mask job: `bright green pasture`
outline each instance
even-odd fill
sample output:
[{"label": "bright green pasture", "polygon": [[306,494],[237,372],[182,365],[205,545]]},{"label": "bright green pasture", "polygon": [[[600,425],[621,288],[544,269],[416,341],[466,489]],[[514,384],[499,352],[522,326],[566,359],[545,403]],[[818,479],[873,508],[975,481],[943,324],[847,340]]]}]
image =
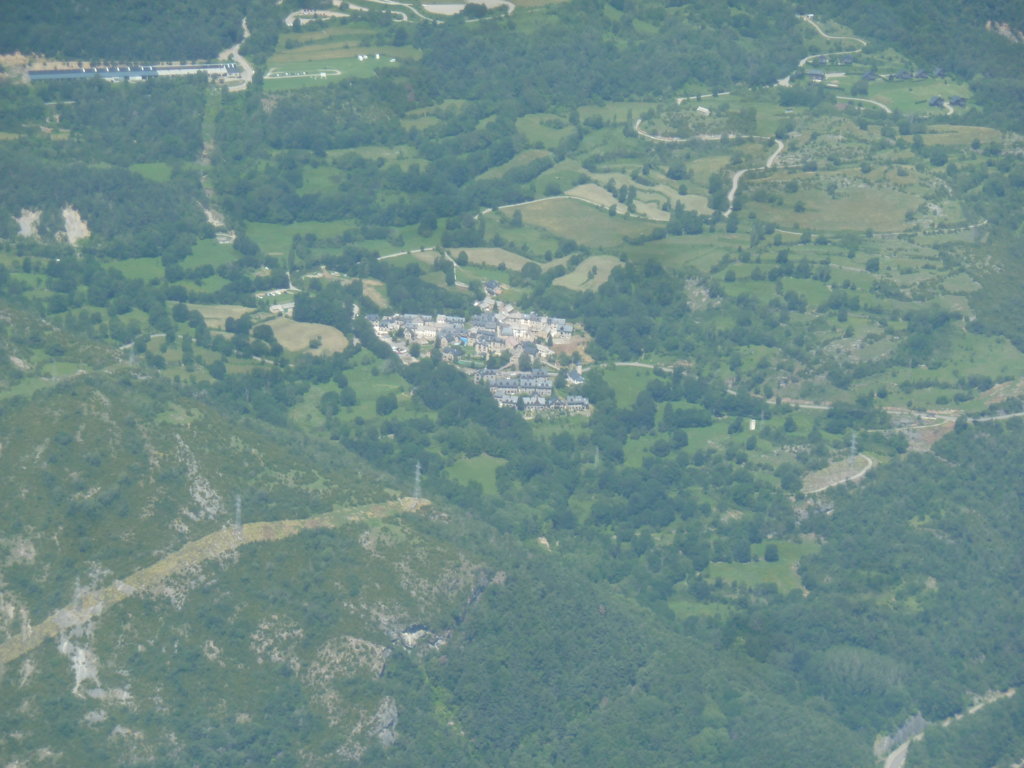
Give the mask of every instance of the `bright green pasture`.
[{"label": "bright green pasture", "polygon": [[478,178],[482,179],[497,178],[501,178],[510,170],[530,163],[536,160],[550,157],[551,153],[546,150],[540,149],[529,149],[518,153],[511,160],[501,165],[492,167],[481,174]]},{"label": "bright green pasture", "polygon": [[[920,196],[898,190],[873,186],[841,187],[834,197],[816,185],[805,185],[799,192],[785,197],[796,200],[792,206],[781,207],[758,202],[750,198],[745,203],[745,209],[754,212],[763,220],[776,222],[780,228],[787,229],[834,232],[872,229],[879,232],[896,232],[905,230],[913,223],[906,218],[907,211],[915,211],[924,200]],[[802,202],[804,210],[797,211],[797,202]],[[817,174],[822,181],[827,174]]]},{"label": "bright green pasture", "polygon": [[187,270],[194,269],[201,266],[210,265],[215,267],[232,262],[237,257],[237,252],[229,245],[223,245],[212,239],[199,240],[193,248],[192,252],[182,263],[183,268]]},{"label": "bright green pasture", "polygon": [[474,481],[479,482],[486,494],[497,495],[496,480],[496,469],[506,463],[505,459],[494,457],[487,454],[482,454],[471,458],[462,458],[446,469],[448,474],[453,480],[465,484]]},{"label": "bright green pasture", "polygon": [[287,253],[291,247],[293,235],[311,233],[323,238],[340,235],[357,224],[351,221],[338,220],[327,222],[302,222],[290,224],[276,224],[261,222],[250,222],[247,226],[247,235],[257,243],[265,253]]},{"label": "bright green pasture", "polygon": [[539,144],[548,149],[556,150],[562,141],[573,134],[576,129],[565,118],[549,113],[536,113],[520,117],[516,122],[516,127],[530,145]]},{"label": "bright green pasture", "polygon": [[[527,226],[515,227],[509,221],[517,209],[523,211],[530,206],[525,205],[503,210],[499,213],[491,211],[483,216],[486,238],[489,240],[497,235],[504,239],[506,248],[520,253],[541,256],[547,251],[556,252],[559,246],[559,239],[549,231],[538,226]],[[525,222],[526,217],[524,212],[523,217]]]},{"label": "bright green pasture", "polygon": [[325,86],[340,80],[356,78],[367,78],[375,76],[379,69],[392,68],[397,66],[398,62],[391,62],[387,59],[359,61],[356,57],[338,57],[289,63],[275,68],[267,74],[264,83],[264,89],[270,92],[317,86]]},{"label": "bright green pasture", "polygon": [[619,244],[624,236],[640,236],[656,228],[654,224],[623,217],[610,217],[606,211],[573,199],[557,198],[520,206],[524,222],[544,229],[559,237],[570,239],[588,247],[597,248],[611,247]]},{"label": "bright green pasture", "polygon": [[583,106],[579,108],[579,114],[581,121],[594,117],[599,117],[607,123],[624,123],[631,112],[634,122],[644,112],[658,106],[653,102],[629,101],[627,102],[608,102],[600,106],[592,105]]},{"label": "bright green pasture", "polygon": [[[344,413],[352,417],[361,416],[365,419],[376,418],[376,400],[380,395],[393,393],[398,396],[399,407],[409,403],[408,384],[396,373],[379,373],[380,362],[370,362],[372,363],[355,367],[345,372],[349,385],[355,390],[357,397],[357,405],[342,409]],[[378,371],[376,376],[373,371]]]},{"label": "bright green pasture", "polygon": [[152,181],[163,182],[167,181],[171,178],[172,168],[168,163],[160,162],[151,162],[149,163],[137,163],[129,166],[130,170]]},{"label": "bright green pasture", "polygon": [[753,545],[752,554],[761,559],[757,562],[739,563],[727,563],[715,562],[710,564],[704,573],[711,581],[720,578],[725,582],[748,587],[774,583],[782,594],[787,594],[795,589],[800,590],[803,586],[796,569],[799,559],[805,555],[814,553],[821,549],[819,543],[811,541],[779,541],[773,542],[778,548],[779,560],[775,562],[767,562],[762,559],[767,542]]},{"label": "bright green pasture", "polygon": [[622,408],[632,407],[640,393],[654,377],[653,369],[635,366],[615,365],[604,369],[603,374],[604,379],[615,392],[617,407]]},{"label": "bright green pasture", "polygon": [[[890,82],[879,80],[870,84],[867,97],[886,104],[891,108],[906,114],[914,113],[923,114],[945,115],[945,109],[936,107],[930,107],[928,103],[935,95],[946,100],[953,95],[969,96],[969,89],[964,85],[938,78],[930,78],[925,80],[895,81]],[[855,77],[844,78],[844,84],[855,82]]]},{"label": "bright green pasture", "polygon": [[155,278],[162,278],[164,274],[164,270],[160,259],[156,257],[149,258],[136,258],[119,260],[111,264],[127,278],[149,280]]}]

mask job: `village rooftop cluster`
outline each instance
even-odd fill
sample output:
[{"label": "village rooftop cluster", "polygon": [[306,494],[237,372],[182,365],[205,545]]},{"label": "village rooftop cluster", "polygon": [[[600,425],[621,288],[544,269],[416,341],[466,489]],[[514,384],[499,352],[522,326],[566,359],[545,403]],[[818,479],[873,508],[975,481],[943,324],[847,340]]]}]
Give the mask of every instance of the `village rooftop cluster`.
[{"label": "village rooftop cluster", "polygon": [[438,345],[444,360],[451,362],[469,362],[475,359],[484,361],[489,357],[507,353],[510,361],[518,362],[526,354],[532,360],[546,360],[553,356],[552,345],[572,337],[573,325],[564,319],[517,311],[512,305],[489,298],[476,303],[481,311],[467,320],[459,316],[407,314],[382,316],[372,315],[367,316],[379,338],[389,345],[407,363],[415,357],[410,350],[413,345]]},{"label": "village rooftop cluster", "polygon": [[[516,407],[529,415],[541,412],[589,412],[590,404],[587,397],[580,395],[569,395],[563,398],[554,395],[555,376],[549,371],[541,369],[522,371],[504,369],[498,370],[483,369],[473,372],[474,380],[487,386],[492,395],[501,407]],[[566,385],[575,386],[583,383],[583,376],[577,371],[569,371],[566,375]]]},{"label": "village rooftop cluster", "polygon": [[[473,377],[487,386],[499,404],[505,407],[517,407],[528,413],[543,411],[587,411],[590,402],[583,396],[556,397],[554,393],[556,375],[550,371],[536,367],[536,363],[551,362],[554,357],[553,345],[568,340],[573,332],[573,325],[564,319],[517,311],[512,305],[488,297],[476,305],[481,311],[467,320],[459,316],[406,314],[384,316],[366,315],[377,335],[406,363],[414,362],[422,346],[436,347],[445,361],[478,368]],[[581,384],[583,380],[578,371],[568,371],[564,382],[568,386]]]}]

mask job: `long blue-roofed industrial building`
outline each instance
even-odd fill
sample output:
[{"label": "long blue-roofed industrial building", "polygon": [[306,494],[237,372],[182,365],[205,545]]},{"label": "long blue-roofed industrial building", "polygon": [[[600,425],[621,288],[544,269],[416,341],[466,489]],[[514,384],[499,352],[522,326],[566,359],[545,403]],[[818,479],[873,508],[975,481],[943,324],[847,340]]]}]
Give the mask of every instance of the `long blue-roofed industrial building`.
[{"label": "long blue-roofed industrial building", "polygon": [[112,80],[139,80],[164,76],[177,76],[204,73],[213,76],[227,77],[241,75],[241,68],[235,62],[214,62],[210,63],[175,65],[131,65],[90,67],[69,69],[37,70],[30,70],[28,74],[31,81],[35,82],[51,80],[79,79],[96,77]]}]

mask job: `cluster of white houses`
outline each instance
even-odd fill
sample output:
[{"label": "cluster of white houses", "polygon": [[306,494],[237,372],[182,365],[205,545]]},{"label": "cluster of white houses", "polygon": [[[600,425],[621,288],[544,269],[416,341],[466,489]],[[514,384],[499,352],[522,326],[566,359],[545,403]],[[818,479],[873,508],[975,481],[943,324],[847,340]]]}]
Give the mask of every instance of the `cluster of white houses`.
[{"label": "cluster of white houses", "polygon": [[[495,400],[503,407],[517,407],[528,413],[536,413],[542,411],[582,412],[590,410],[589,398],[579,395],[569,395],[563,399],[554,395],[554,377],[550,372],[536,369],[529,371],[490,370],[480,370],[473,373],[474,380],[487,386]],[[570,385],[578,385],[583,383],[583,378],[578,372],[572,371],[567,374],[566,382]]]},{"label": "cluster of white houses", "polygon": [[[521,362],[528,357],[531,362],[548,358],[553,354],[550,346],[572,336],[573,326],[564,319],[520,312],[509,305],[491,301],[487,306],[494,310],[480,312],[467,320],[460,316],[407,314],[386,316],[366,315],[377,336],[407,363],[414,360],[409,348],[412,344],[437,346],[444,360],[451,362],[478,360],[506,353],[511,361]],[[486,385],[498,403],[504,407],[516,407],[531,415],[540,412],[578,412],[590,410],[588,398],[578,395],[559,397],[554,392],[555,374],[542,369],[512,370],[511,365],[501,369],[478,369],[473,374],[474,379]],[[570,386],[584,383],[577,370],[566,373],[566,384]]]},{"label": "cluster of white houses", "polygon": [[412,344],[437,344],[446,360],[454,360],[495,355],[508,351],[514,358],[526,353],[533,357],[547,358],[552,354],[550,345],[566,340],[572,335],[573,326],[564,319],[519,312],[509,305],[498,302],[494,311],[481,312],[466,320],[459,316],[406,314],[385,316],[367,315],[377,335],[403,358],[409,355],[408,346]]}]

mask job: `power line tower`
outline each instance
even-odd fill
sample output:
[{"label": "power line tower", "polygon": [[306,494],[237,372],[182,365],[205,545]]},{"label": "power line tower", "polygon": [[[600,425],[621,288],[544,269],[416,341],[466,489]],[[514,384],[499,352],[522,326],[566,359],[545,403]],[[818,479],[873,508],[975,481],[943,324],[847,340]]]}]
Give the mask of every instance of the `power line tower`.
[{"label": "power line tower", "polygon": [[415,466],[414,483],[414,491],[413,495],[415,500],[419,501],[421,497],[421,465],[420,461],[417,461]]},{"label": "power line tower", "polygon": [[857,447],[857,434],[855,430],[851,435],[851,439],[849,453],[849,460],[852,464],[858,454]]}]

